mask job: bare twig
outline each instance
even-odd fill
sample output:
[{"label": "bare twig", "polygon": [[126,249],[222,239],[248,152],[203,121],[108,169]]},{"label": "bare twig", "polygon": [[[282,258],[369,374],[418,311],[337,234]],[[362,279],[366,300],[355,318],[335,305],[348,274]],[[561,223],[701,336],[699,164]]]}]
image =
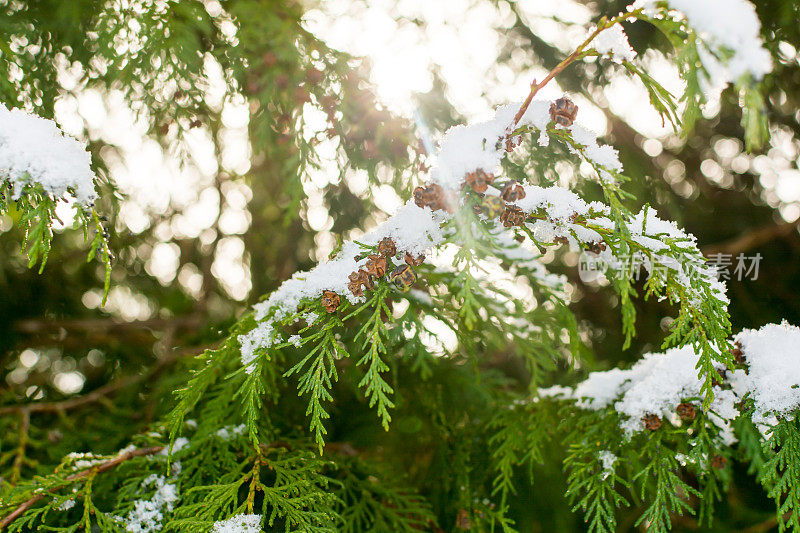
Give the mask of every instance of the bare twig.
[{"label": "bare twig", "polygon": [[602,31],[612,24],[617,22],[617,18],[609,20],[603,17],[599,22],[596,28],[583,43],[576,48],[572,53],[555,67],[539,82],[534,79],[529,93],[514,118],[513,126],[516,126],[524,115],[533,99],[540,89],[560,73],[580,56],[591,41]]},{"label": "bare twig", "polygon": [[[71,475],[64,479],[66,484],[113,469],[118,465],[135,457],[151,455],[158,453],[163,450],[164,446],[153,446],[155,447],[140,448],[119,455],[98,465]],[[4,528],[10,524],[17,518],[39,501],[45,497],[46,493],[41,493],[33,496],[21,504],[9,514],[0,521],[0,529]],[[62,487],[56,487],[48,489],[47,493],[53,493]]]},{"label": "bare twig", "polygon": [[117,391],[146,379],[153,377],[165,367],[186,355],[195,355],[201,351],[196,349],[186,349],[173,352],[159,359],[150,371],[139,375],[127,376],[111,382],[84,395],[67,399],[62,401],[33,403],[21,405],[13,405],[0,408],[0,415],[18,412],[34,413],[39,412],[59,412],[73,409],[96,402]]},{"label": "bare twig", "polygon": [[202,317],[198,314],[183,316],[165,319],[159,318],[137,321],[126,322],[110,318],[95,318],[64,320],[23,320],[15,323],[14,327],[18,332],[28,334],[35,334],[47,332],[58,329],[62,329],[74,331],[88,331],[92,332],[100,330],[105,331],[138,330],[148,329],[183,328],[196,327],[201,324]]},{"label": "bare twig", "polygon": [[16,485],[19,480],[24,461],[27,444],[29,436],[30,420],[30,414],[29,410],[22,410],[20,413],[20,423],[19,440],[12,468],[12,472],[10,481],[12,485]]},{"label": "bare twig", "polygon": [[729,254],[733,255],[745,252],[776,239],[787,237],[792,234],[793,230],[798,228],[798,222],[773,224],[756,229],[743,234],[738,237],[722,243],[706,246],[702,248],[703,255],[708,256],[714,254]]}]

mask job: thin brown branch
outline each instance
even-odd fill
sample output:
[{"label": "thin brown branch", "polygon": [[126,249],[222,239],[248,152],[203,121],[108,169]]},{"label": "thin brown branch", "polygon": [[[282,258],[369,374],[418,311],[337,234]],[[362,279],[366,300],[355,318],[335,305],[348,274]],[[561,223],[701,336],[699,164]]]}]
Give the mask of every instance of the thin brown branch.
[{"label": "thin brown branch", "polygon": [[99,330],[106,331],[136,330],[151,329],[158,330],[168,328],[183,328],[196,327],[201,324],[202,317],[198,314],[182,316],[165,319],[161,318],[127,322],[111,318],[96,318],[61,320],[39,320],[33,319],[16,322],[13,327],[19,332],[26,334],[35,334],[49,332],[53,330],[64,329],[70,331],[84,331],[95,332]]},{"label": "thin brown branch", "polygon": [[165,367],[184,356],[198,354],[201,350],[193,349],[185,349],[183,350],[175,351],[157,360],[156,364],[149,371],[139,375],[127,376],[111,382],[84,395],[60,401],[35,403],[7,406],[0,408],[0,415],[18,412],[36,413],[41,412],[60,412],[73,409],[96,402],[128,386],[153,377]]},{"label": "thin brown branch", "polygon": [[[742,530],[741,529],[742,533],[761,533],[772,530],[776,528],[778,524],[778,520],[777,516],[773,516],[764,521],[748,527]],[[783,518],[784,524],[791,516],[791,512],[784,514]]]},{"label": "thin brown branch", "polygon": [[[150,447],[137,449],[124,453],[91,468],[75,473],[63,479],[66,484],[100,473],[110,470],[122,463],[135,457],[153,455],[163,450],[163,446]],[[54,487],[49,489],[44,493],[36,494],[21,504],[9,514],[0,521],[0,530],[4,528],[10,524],[30,508],[45,497],[47,493],[53,493],[62,487]]]},{"label": "thin brown branch", "polygon": [[16,412],[24,413],[47,412],[56,412],[70,410],[88,404],[93,403],[114,392],[127,386],[142,380],[144,375],[139,376],[127,376],[118,380],[111,382],[84,395],[55,402],[44,402],[21,405],[13,405],[0,408],[0,415]]},{"label": "thin brown branch", "polygon": [[578,59],[589,44],[598,34],[609,26],[617,21],[616,18],[609,21],[604,16],[599,22],[596,28],[583,43],[576,48],[572,53],[555,67],[539,82],[534,79],[529,94],[514,117],[513,126],[516,126],[524,115],[533,99],[540,89],[541,89],[573,62]]},{"label": "thin brown branch", "polygon": [[766,243],[781,238],[789,237],[798,227],[798,222],[791,222],[793,223],[772,224],[750,231],[728,241],[722,243],[706,246],[702,248],[703,254],[708,257],[713,254],[729,254],[734,255],[746,252]]},{"label": "thin brown branch", "polygon": [[20,423],[19,440],[12,468],[12,472],[10,481],[12,485],[16,485],[20,478],[25,456],[26,449],[29,436],[30,422],[30,413],[27,409],[20,412]]}]

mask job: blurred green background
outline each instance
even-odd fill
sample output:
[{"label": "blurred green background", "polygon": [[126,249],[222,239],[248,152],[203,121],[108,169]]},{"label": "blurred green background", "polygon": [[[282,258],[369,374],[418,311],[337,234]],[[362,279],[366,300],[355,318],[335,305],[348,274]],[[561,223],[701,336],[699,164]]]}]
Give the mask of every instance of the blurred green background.
[{"label": "blurred green background", "polygon": [[[108,305],[101,307],[102,268],[85,260],[82,234],[61,227],[43,274],[27,269],[13,215],[0,217],[0,404],[87,398],[61,412],[43,413],[35,431],[45,431],[50,445],[34,452],[44,465],[78,448],[112,450],[162,414],[182,376],[180,369],[186,357],[218,342],[235,318],[298,269],[308,269],[334,249],[338,239],[354,236],[391,213],[424,177],[424,150],[420,144],[420,124],[438,136],[451,125],[484,117],[494,106],[523,99],[531,81],[560,62],[594,19],[623,10],[627,2],[450,0],[443,2],[334,0],[329,2],[252,0],[163,2],[0,1],[0,100],[57,120],[66,131],[88,142],[101,184],[100,212],[107,217],[115,259]],[[774,71],[764,82],[771,132],[769,143],[757,153],[744,153],[738,96],[730,89],[708,107],[693,129],[679,137],[647,109],[646,92],[619,67],[591,62],[572,64],[542,96],[555,98],[566,91],[580,107],[579,119],[619,150],[636,204],[648,203],[695,235],[707,258],[719,253],[731,262],[729,288],[733,331],[783,320],[800,324],[800,169],[800,54],[800,5],[792,0],[755,1],[766,46],[773,55]],[[615,297],[610,288],[582,282],[574,266],[578,256],[562,253],[552,265],[575,285],[572,305],[600,369],[625,364],[660,346],[672,310],[667,303],[636,301],[638,335],[630,349],[622,352],[621,322]],[[573,531],[583,526],[565,502],[559,451],[555,447],[511,506],[520,531]],[[745,468],[736,467],[734,485],[719,511],[714,531],[767,531],[774,527],[773,506]],[[649,73],[679,93],[677,74],[664,57],[669,45],[650,25],[626,25],[631,44]],[[0,421],[0,451],[6,451],[21,420],[5,414]],[[739,278],[735,268],[742,253],[749,268],[758,253],[758,273]],[[619,529],[630,530],[637,514],[622,515]],[[697,530],[694,520],[686,517],[675,529]],[[68,223],[71,209],[65,204],[58,214]],[[577,380],[572,374],[553,377],[560,382]],[[564,185],[577,179],[565,172]],[[131,424],[114,424],[121,416]]]}]

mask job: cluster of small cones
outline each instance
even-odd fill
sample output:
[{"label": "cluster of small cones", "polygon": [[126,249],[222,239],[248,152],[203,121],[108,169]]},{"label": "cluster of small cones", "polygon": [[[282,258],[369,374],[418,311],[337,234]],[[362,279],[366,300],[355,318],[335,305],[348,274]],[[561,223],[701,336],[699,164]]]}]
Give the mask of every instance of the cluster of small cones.
[{"label": "cluster of small cones", "polygon": [[[354,296],[359,297],[363,296],[365,290],[370,290],[374,288],[375,280],[386,276],[392,259],[398,255],[396,245],[391,238],[387,237],[380,241],[377,247],[377,253],[369,254],[365,265],[349,275],[348,289]],[[425,255],[415,256],[407,252],[403,256],[404,263],[395,268],[388,274],[389,280],[397,286],[401,291],[405,292],[409,290],[417,280],[417,275],[413,267],[422,264]],[[322,299],[322,305],[328,313],[334,313],[341,303],[340,295],[328,290],[323,292]]]},{"label": "cluster of small cones", "polygon": [[[526,197],[524,186],[513,180],[509,181],[502,189],[499,197],[485,194],[489,186],[495,179],[494,175],[479,168],[465,175],[462,190],[468,187],[481,198],[480,203],[474,206],[475,212],[483,214],[489,218],[499,218],[504,227],[522,226],[527,218],[523,210],[512,203]],[[388,237],[379,242],[376,253],[370,254],[365,265],[349,275],[348,289],[356,297],[363,296],[365,290],[372,290],[376,279],[386,276],[391,258],[397,255],[395,243]],[[454,214],[458,202],[455,193],[435,183],[414,188],[413,198],[416,205],[421,208],[429,207],[433,211],[442,210]],[[424,259],[423,255],[416,258],[407,252],[404,257],[405,262],[393,270],[389,275],[389,279],[402,291],[407,291],[417,281],[417,276],[412,267],[419,265]],[[550,105],[550,116],[554,122],[565,127],[571,126],[576,118],[578,107],[568,97],[561,97]],[[327,312],[333,313],[341,303],[340,295],[328,290],[323,292],[322,303]],[[509,137],[506,141],[506,149],[511,152],[519,143],[519,138]],[[589,250],[598,253],[606,246],[601,242]],[[661,420],[656,417],[659,427]]]}]

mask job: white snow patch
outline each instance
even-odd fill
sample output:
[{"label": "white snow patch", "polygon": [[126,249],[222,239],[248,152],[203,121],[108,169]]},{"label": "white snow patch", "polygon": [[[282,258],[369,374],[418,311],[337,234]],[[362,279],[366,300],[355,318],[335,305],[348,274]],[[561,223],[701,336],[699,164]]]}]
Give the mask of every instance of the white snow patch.
[{"label": "white snow patch", "polygon": [[212,533],[257,533],[261,531],[261,516],[254,514],[243,514],[236,515],[226,520],[214,522]]},{"label": "white snow patch", "polygon": [[603,469],[602,479],[605,479],[614,472],[614,465],[618,459],[616,455],[611,452],[607,450],[602,450],[604,451],[599,452],[598,456],[601,462]]},{"label": "white snow patch", "polygon": [[84,144],[72,137],[64,134],[54,122],[28,113],[20,109],[9,109],[0,102],[0,179],[9,179],[14,189],[13,198],[17,200],[25,186],[34,183],[40,184],[47,193],[57,198],[64,197],[71,188],[78,202],[85,205],[91,203],[96,197],[94,186],[95,175],[90,167],[91,158]]},{"label": "white snow patch", "polygon": [[165,512],[172,511],[175,503],[179,498],[177,486],[167,482],[163,476],[152,474],[143,480],[142,487],[146,487],[152,484],[157,488],[150,500],[139,500],[134,503],[134,507],[128,514],[124,520],[126,531],[133,533],[149,533],[161,530]]},{"label": "white snow patch", "polygon": [[[610,27],[603,30],[591,41],[590,45],[601,55],[606,56],[610,56],[613,61],[620,64],[624,61],[631,61],[635,58],[636,54],[629,44],[628,39],[621,25],[618,23]],[[597,29],[593,27],[587,32],[587,37]]]},{"label": "white snow patch", "polygon": [[732,380],[735,392],[742,397],[747,394],[752,396],[755,406],[753,421],[759,424],[772,425],[777,421],[775,416],[788,417],[800,406],[800,328],[785,322],[767,325],[757,330],[743,330],[734,339],[739,342],[749,371],[735,370]]}]

